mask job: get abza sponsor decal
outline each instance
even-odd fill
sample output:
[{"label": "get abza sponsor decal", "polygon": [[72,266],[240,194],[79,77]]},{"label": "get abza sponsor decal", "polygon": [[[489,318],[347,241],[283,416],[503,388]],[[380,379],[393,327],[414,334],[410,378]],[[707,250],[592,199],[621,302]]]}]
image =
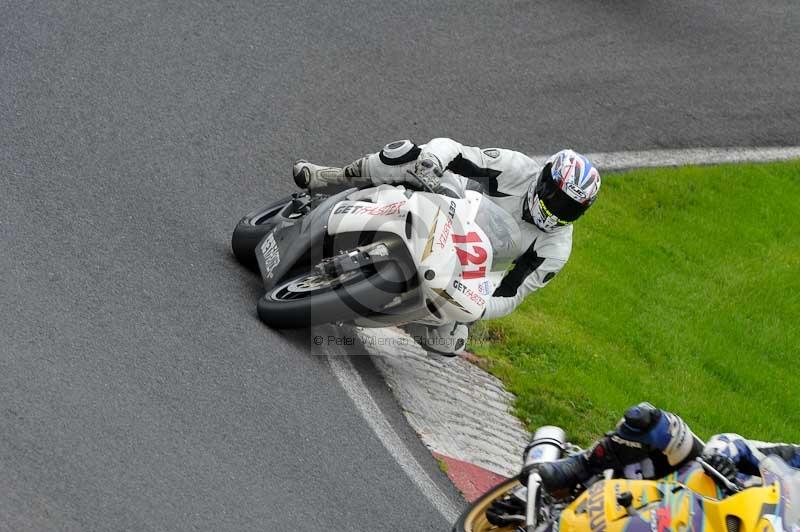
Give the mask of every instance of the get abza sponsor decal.
[{"label": "get abza sponsor decal", "polygon": [[460,281],[456,279],[454,280],[452,285],[454,289],[462,293],[468,297],[472,301],[477,304],[482,306],[485,305],[485,300],[478,294],[471,289],[466,285]]},{"label": "get abza sponsor decal", "polygon": [[385,216],[399,214],[406,201],[400,201],[387,204],[370,206],[364,205],[356,205],[350,204],[338,206],[334,211],[333,214],[346,214],[357,215],[380,216]]}]

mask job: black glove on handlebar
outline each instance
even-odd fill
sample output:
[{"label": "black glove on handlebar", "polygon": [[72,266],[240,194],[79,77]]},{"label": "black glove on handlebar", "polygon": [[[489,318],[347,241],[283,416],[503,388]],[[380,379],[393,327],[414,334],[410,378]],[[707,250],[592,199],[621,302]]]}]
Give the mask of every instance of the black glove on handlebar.
[{"label": "black glove on handlebar", "polygon": [[732,483],[737,484],[737,477],[738,469],[732,458],[718,453],[704,453],[701,457],[704,461]]}]

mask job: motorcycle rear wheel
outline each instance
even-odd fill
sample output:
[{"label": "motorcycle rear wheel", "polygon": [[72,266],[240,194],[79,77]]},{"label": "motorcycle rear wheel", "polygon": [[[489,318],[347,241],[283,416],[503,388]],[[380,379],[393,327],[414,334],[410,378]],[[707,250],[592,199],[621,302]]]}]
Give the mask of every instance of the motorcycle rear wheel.
[{"label": "motorcycle rear wheel", "polygon": [[254,271],[258,271],[258,266],[255,251],[257,245],[279,222],[291,219],[292,213],[284,212],[287,206],[292,200],[291,195],[250,213],[249,213],[240,220],[234,230],[231,241],[231,248],[236,258],[241,264]]},{"label": "motorcycle rear wheel", "polygon": [[401,268],[393,262],[385,262],[362,269],[343,273],[334,278],[324,277],[314,272],[308,272],[282,281],[268,291],[259,301],[257,307],[259,318],[268,325],[275,328],[302,328],[325,323],[350,321],[358,317],[377,314],[406,288]]},{"label": "motorcycle rear wheel", "polygon": [[496,527],[486,520],[486,511],[494,501],[501,498],[519,485],[519,480],[516,478],[511,478],[501,483],[491,489],[472,504],[460,517],[453,527],[453,532],[513,532],[518,529],[516,525],[511,525],[503,527]]}]

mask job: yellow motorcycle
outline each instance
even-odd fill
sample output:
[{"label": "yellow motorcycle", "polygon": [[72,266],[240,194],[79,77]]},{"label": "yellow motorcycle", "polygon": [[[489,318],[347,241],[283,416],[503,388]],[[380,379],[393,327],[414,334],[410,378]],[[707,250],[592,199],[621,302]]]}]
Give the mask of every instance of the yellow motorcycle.
[{"label": "yellow motorcycle", "polygon": [[[779,456],[769,456],[761,462],[761,480],[743,488],[729,481],[701,459],[691,462],[678,471],[658,480],[636,480],[601,478],[576,495],[566,498],[555,498],[540,488],[540,479],[535,472],[530,475],[526,489],[517,478],[509,479],[490,490],[470,506],[462,515],[453,528],[453,532],[556,532],[663,532],[667,531],[728,532],[800,532],[800,471],[790,467]],[[564,442],[563,431],[555,427],[541,427],[536,433],[525,454],[526,464],[558,459],[563,453],[572,454],[581,450]],[[507,524],[496,526],[489,522],[486,512],[494,503],[510,500],[525,508],[524,514],[504,516]]]}]

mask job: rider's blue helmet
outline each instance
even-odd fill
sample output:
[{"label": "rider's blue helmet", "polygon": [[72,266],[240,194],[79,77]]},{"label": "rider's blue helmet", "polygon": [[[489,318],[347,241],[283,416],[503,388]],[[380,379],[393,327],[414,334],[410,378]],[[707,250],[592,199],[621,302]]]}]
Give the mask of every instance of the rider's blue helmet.
[{"label": "rider's blue helmet", "polygon": [[560,151],[548,159],[536,180],[531,185],[528,192],[526,219],[545,231],[570,224],[579,218],[595,201],[601,185],[601,179],[598,171],[588,159],[572,150],[566,149]]}]

